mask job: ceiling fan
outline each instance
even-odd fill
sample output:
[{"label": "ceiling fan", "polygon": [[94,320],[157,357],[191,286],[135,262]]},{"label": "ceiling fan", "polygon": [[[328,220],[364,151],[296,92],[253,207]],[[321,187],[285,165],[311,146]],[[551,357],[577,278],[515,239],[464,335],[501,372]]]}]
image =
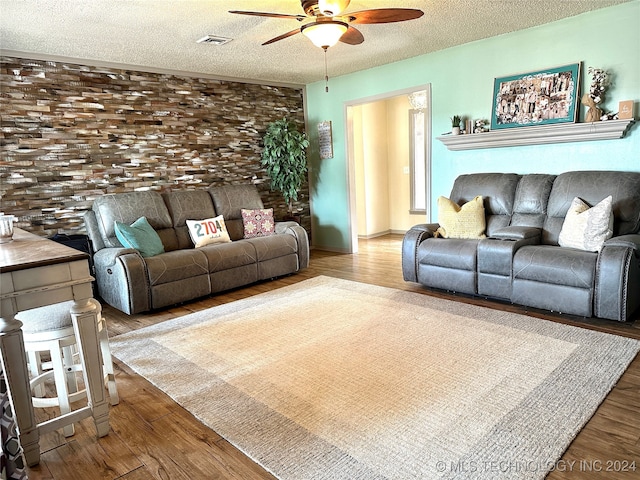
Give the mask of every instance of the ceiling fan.
[{"label": "ceiling fan", "polygon": [[285,14],[262,12],[232,10],[230,13],[237,14],[275,18],[294,19],[302,23],[301,27],[278,36],[267,41],[261,45],[267,45],[301,33],[310,39],[317,46],[325,50],[334,45],[339,41],[351,45],[361,44],[364,40],[362,33],[351,25],[356,24],[376,24],[400,22],[419,18],[425,13],[420,10],[404,8],[392,8],[372,9],[349,13],[343,13],[349,4],[351,0],[301,0],[301,6],[306,15],[298,14]]}]

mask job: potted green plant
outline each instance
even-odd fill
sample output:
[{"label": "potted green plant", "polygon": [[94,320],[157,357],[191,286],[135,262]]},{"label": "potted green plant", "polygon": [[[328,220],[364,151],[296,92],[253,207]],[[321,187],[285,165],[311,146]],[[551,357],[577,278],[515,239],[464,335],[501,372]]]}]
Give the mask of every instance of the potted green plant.
[{"label": "potted green plant", "polygon": [[452,134],[455,135],[459,135],[460,133],[460,125],[462,120],[460,116],[456,115],[455,116],[451,117],[452,129]]},{"label": "potted green plant", "polygon": [[307,171],[306,152],[309,142],[304,133],[299,131],[295,123],[283,117],[283,119],[269,123],[263,140],[264,148],[262,152],[261,162],[271,180],[271,189],[281,192],[288,207],[289,216],[293,216],[293,201],[298,200],[298,193]]}]

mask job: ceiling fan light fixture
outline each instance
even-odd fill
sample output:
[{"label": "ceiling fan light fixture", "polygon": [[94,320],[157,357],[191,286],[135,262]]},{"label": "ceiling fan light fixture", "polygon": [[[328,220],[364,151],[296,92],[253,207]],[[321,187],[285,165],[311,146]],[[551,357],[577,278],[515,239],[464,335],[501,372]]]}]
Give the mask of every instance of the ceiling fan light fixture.
[{"label": "ceiling fan light fixture", "polygon": [[341,36],[348,30],[348,24],[344,22],[333,20],[329,21],[318,21],[307,24],[301,27],[301,31],[317,47],[325,49],[333,46],[339,41]]},{"label": "ceiling fan light fixture", "polygon": [[342,12],[349,6],[350,0],[318,0],[318,9],[323,15],[332,17],[338,15]]}]

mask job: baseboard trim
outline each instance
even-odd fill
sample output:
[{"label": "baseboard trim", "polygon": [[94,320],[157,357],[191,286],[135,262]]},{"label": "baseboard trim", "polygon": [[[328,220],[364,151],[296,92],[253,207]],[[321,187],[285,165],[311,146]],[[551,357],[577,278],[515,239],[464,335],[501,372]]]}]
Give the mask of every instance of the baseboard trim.
[{"label": "baseboard trim", "polygon": [[351,254],[352,252],[348,250],[350,249],[321,246],[314,246],[310,247],[311,250],[324,251],[334,253],[347,254]]},{"label": "baseboard trim", "polygon": [[362,239],[364,240],[371,239],[383,236],[390,234],[397,234],[404,235],[406,232],[406,230],[396,230],[390,229],[388,230],[367,235],[358,235],[358,239]]}]

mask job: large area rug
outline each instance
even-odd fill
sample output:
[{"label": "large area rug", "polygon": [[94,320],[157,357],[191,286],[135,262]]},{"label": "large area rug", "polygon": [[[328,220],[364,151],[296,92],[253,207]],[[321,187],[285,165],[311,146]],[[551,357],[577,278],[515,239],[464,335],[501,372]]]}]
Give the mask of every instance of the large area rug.
[{"label": "large area rug", "polygon": [[640,342],[524,316],[392,289],[326,277],[320,277],[115,337],[111,344],[114,355],[153,383],[198,418],[280,479],[404,479],[469,478],[542,479],[588,420],[638,352]]}]

